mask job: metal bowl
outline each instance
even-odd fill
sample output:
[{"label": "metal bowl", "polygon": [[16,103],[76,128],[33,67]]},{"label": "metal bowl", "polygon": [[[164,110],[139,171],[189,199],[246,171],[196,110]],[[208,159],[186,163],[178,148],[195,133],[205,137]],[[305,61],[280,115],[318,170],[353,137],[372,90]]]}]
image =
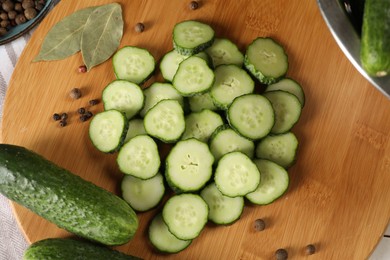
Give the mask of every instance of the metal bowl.
[{"label": "metal bowl", "polygon": [[338,0],[317,0],[317,3],[324,19],[333,36],[341,49],[350,61],[359,72],[374,86],[383,94],[390,99],[390,75],[383,77],[372,77],[367,74],[362,67],[360,60],[360,44],[361,46],[360,35],[352,23],[342,3]]}]

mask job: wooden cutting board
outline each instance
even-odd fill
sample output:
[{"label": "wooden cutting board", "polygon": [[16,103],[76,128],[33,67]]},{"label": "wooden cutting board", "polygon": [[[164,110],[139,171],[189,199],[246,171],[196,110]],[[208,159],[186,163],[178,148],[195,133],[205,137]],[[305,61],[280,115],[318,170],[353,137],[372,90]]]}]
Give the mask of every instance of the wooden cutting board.
[{"label": "wooden cutting board", "polygon": [[[196,19],[210,24],[215,28],[218,37],[228,37],[243,50],[257,36],[272,36],[282,44],[289,55],[289,76],[302,84],[306,94],[306,102],[301,119],[293,130],[300,142],[297,162],[289,171],[291,179],[289,190],[282,198],[267,206],[246,206],[241,219],[231,226],[217,226],[209,224],[189,248],[176,255],[165,255],[157,253],[147,240],[147,226],[155,211],[139,214],[140,226],[135,238],[127,244],[117,248],[121,251],[148,259],[170,258],[175,259],[271,259],[278,248],[287,248],[290,259],[303,259],[307,243],[316,245],[318,251],[308,259],[362,259],[368,257],[380,240],[389,220],[390,212],[390,101],[383,96],[358,73],[343,54],[328,30],[314,1],[255,0],[237,1],[202,0],[198,10],[193,11],[188,8],[189,1],[178,0],[148,1],[135,0],[131,1],[121,0],[126,25],[121,45],[132,45],[148,48],[157,60],[172,48],[171,32],[175,23],[188,19]],[[93,69],[88,73],[78,73],[78,68],[82,63],[80,53],[61,61],[32,63],[32,59],[37,55],[46,33],[56,22],[75,11],[88,6],[110,3],[108,0],[90,1],[78,1],[62,0],[46,18],[35,32],[24,51],[15,69],[6,97],[2,126],[2,142],[21,145],[32,149],[58,164],[92,182],[118,194],[122,176],[115,163],[115,155],[102,154],[93,148],[88,137],[88,123],[79,122],[75,112],[78,108],[86,105],[90,99],[101,97],[101,91],[114,77],[111,60]],[[15,214],[29,242],[51,237],[69,237],[69,234],[20,206],[13,204]],[[68,112],[70,117],[68,126],[62,128],[50,118],[54,112]],[[68,94],[73,87],[80,87],[84,94],[80,100],[71,100]],[[254,221],[259,218],[265,219],[267,227],[263,232],[254,232]],[[135,33],[134,26],[138,21],[146,24],[144,33]],[[102,111],[102,104],[91,108],[94,113]],[[161,78],[157,76],[151,81]]]}]

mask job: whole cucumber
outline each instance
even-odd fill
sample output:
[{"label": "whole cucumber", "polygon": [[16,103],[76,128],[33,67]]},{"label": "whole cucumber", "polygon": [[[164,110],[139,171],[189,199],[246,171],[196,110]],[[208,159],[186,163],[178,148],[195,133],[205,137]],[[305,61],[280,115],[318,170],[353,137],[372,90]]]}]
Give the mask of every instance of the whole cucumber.
[{"label": "whole cucumber", "polygon": [[67,170],[58,166],[36,153],[23,147],[7,144],[0,144],[0,193],[60,227],[81,237],[107,245],[119,245],[127,243],[134,235],[138,227],[138,218],[133,209],[123,200],[117,196],[73,174]]},{"label": "whole cucumber", "polygon": [[84,241],[69,239],[53,238],[49,238],[34,243],[30,245],[24,253],[23,260],[62,260],[73,259],[86,260],[90,259],[97,260],[136,260],[140,258],[124,254],[118,251],[109,248]]},{"label": "whole cucumber", "polygon": [[390,71],[390,0],[366,0],[364,7],[363,22],[361,40],[361,60],[363,68],[369,75],[377,77],[389,75]]}]

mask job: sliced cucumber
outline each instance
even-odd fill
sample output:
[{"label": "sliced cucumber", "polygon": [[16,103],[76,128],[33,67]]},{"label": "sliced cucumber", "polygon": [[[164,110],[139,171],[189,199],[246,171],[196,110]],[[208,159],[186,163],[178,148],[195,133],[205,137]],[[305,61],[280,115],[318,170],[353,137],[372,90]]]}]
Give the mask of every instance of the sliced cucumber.
[{"label": "sliced cucumber", "polygon": [[119,168],[123,173],[128,174],[141,179],[149,179],[157,174],[160,166],[160,158],[157,145],[153,139],[147,135],[139,135],[129,140],[120,150],[118,154],[117,161]]},{"label": "sliced cucumber", "polygon": [[180,63],[184,60],[190,57],[186,55],[182,55],[175,50],[172,50],[170,51],[164,55],[160,63],[160,70],[163,77],[166,81],[172,82],[173,78],[176,73]]},{"label": "sliced cucumber", "polygon": [[287,72],[288,68],[288,58],[282,46],[274,40],[270,38],[263,38],[259,37],[254,40],[247,48],[246,53],[244,59],[244,65],[252,74],[255,77],[262,83],[266,84],[270,84],[274,83],[284,76]]},{"label": "sliced cucumber", "polygon": [[277,164],[271,161],[267,160],[259,159],[254,160],[261,173],[261,181],[259,186],[255,191],[250,193],[245,196],[249,201],[255,204],[262,205],[270,204],[278,198],[285,193],[288,188],[289,182],[289,177],[287,172],[284,168]]},{"label": "sliced cucumber", "polygon": [[248,156],[243,153],[239,152],[232,152],[223,156],[219,161],[216,169],[215,174],[214,180],[216,185],[223,195],[231,197],[243,196],[249,193],[254,191],[258,186],[260,182],[260,172],[256,166]]},{"label": "sliced cucumber", "polygon": [[197,21],[189,20],[176,24],[173,30],[173,44],[176,51],[181,54],[189,56],[201,52],[213,44],[215,32],[209,25]]},{"label": "sliced cucumber", "polygon": [[266,136],[271,130],[274,124],[274,110],[272,106],[270,101],[262,95],[254,94],[248,94],[236,98],[229,107],[227,112],[227,116],[230,126],[233,128],[241,135],[252,140],[260,139]]},{"label": "sliced cucumber", "polygon": [[213,66],[215,68],[220,65],[223,64],[233,64],[239,66],[237,67],[242,67],[244,60],[244,56],[233,42],[228,39],[224,38],[216,38],[213,43],[210,47],[206,49],[206,53],[211,57]]},{"label": "sliced cucumber", "polygon": [[195,56],[191,56],[191,57],[181,62],[172,82],[173,86],[179,91],[181,95],[186,96],[191,96],[205,92],[212,87],[215,78],[214,73],[208,66],[205,60],[201,58]]},{"label": "sliced cucumber", "polygon": [[301,114],[302,109],[301,104],[296,96],[290,93],[280,90],[265,92],[263,95],[268,99],[269,99],[272,104],[273,109],[275,112],[275,123],[272,128],[271,133],[275,134],[279,134],[287,132],[292,128],[299,119]]},{"label": "sliced cucumber", "polygon": [[186,116],[185,123],[185,131],[180,139],[185,140],[191,138],[195,138],[203,142],[207,143],[209,138],[216,129],[224,123],[221,116],[215,112],[208,110],[203,110],[200,112],[194,112]]},{"label": "sliced cucumber", "polygon": [[160,101],[166,99],[170,99],[177,100],[183,107],[184,103],[183,98],[180,94],[171,84],[167,83],[154,82],[153,84],[144,90],[145,99],[145,103],[143,108],[140,112],[140,116],[144,117],[148,110],[158,103]]},{"label": "sliced cucumber", "polygon": [[235,65],[221,65],[216,68],[214,72],[215,76],[215,80],[213,85],[210,90],[210,94],[213,99],[216,106],[222,109],[227,109],[228,107],[236,97],[246,94],[253,93],[255,85],[252,79],[246,71],[240,68]]},{"label": "sliced cucumber", "polygon": [[209,207],[208,219],[217,224],[230,224],[239,219],[243,211],[244,207],[244,197],[236,197],[234,198],[223,195],[218,189],[215,184],[216,183],[211,183],[204,188],[200,193],[201,197],[205,200]]},{"label": "sliced cucumber", "polygon": [[164,182],[163,177],[161,173],[157,173],[154,177],[144,180],[134,177],[130,175],[125,175],[121,183],[122,197],[134,210],[144,212],[142,211],[147,211],[157,206],[164,196],[165,190]]},{"label": "sliced cucumber", "polygon": [[146,130],[148,134],[163,141],[168,143],[173,142],[179,140],[185,129],[185,121],[183,109],[179,102],[176,100],[162,100],[159,102],[146,113],[144,120],[144,125]]},{"label": "sliced cucumber", "polygon": [[208,219],[208,213],[209,211],[207,203],[198,195],[194,194],[181,194],[172,196],[166,203],[162,211],[162,216],[164,221],[168,227],[169,231],[175,236],[180,239],[185,240],[190,240],[196,238],[200,233],[203,229]]},{"label": "sliced cucumber", "polygon": [[199,112],[205,109],[211,110],[213,111],[218,110],[218,108],[215,104],[210,94],[210,92],[206,92],[204,93],[192,96],[188,98],[190,109],[193,112]]},{"label": "sliced cucumber", "polygon": [[258,158],[267,159],[272,161],[280,165],[285,168],[287,168],[292,165],[295,161],[297,148],[298,148],[298,141],[295,135],[291,131],[283,134],[277,135],[270,135],[266,137],[259,142],[256,147],[256,157]]},{"label": "sliced cucumber", "polygon": [[145,129],[144,126],[143,120],[138,118],[133,118],[135,119],[131,119],[128,123],[128,128],[126,136],[124,142],[127,142],[132,138],[138,135],[140,135],[147,134]]},{"label": "sliced cucumber", "polygon": [[177,253],[185,249],[191,244],[192,240],[183,240],[179,239],[172,234],[169,230],[163,219],[161,214],[157,214],[152,220],[148,230],[148,235],[149,239],[153,246],[161,252],[170,253]]},{"label": "sliced cucumber", "polygon": [[276,83],[267,86],[266,91],[265,89],[266,92],[278,90],[282,90],[290,93],[295,95],[299,100],[302,106],[303,107],[305,103],[305,97],[303,89],[299,83],[292,79],[288,78],[283,78],[285,79],[282,79]]},{"label": "sliced cucumber", "polygon": [[178,193],[183,192],[199,191],[210,179],[212,175],[212,166],[214,162],[214,158],[209,149],[207,144],[192,138],[184,141],[180,141],[172,148],[167,157],[166,162],[165,174],[167,182],[174,191]]},{"label": "sliced cucumber", "polygon": [[117,151],[120,149],[124,142],[127,131],[128,123],[127,119],[124,114],[116,110],[109,110],[98,113],[92,119],[90,123],[89,130],[89,136],[94,146],[100,151],[107,153],[112,153]]},{"label": "sliced cucumber", "polygon": [[248,157],[253,158],[254,154],[255,147],[254,143],[250,140],[241,136],[227,125],[224,125],[217,128],[210,138],[210,150],[217,162],[222,156],[226,154],[234,151],[238,151],[243,153],[247,155]]},{"label": "sliced cucumber", "polygon": [[138,113],[142,108],[144,104],[144,97],[142,89],[136,84],[125,80],[115,80],[107,85],[104,89],[102,93],[102,99],[105,110],[115,109],[126,114],[126,117],[130,119]]},{"label": "sliced cucumber", "polygon": [[141,84],[150,78],[155,69],[155,59],[148,50],[142,48],[131,46],[125,46],[116,52],[113,57],[113,64],[114,72],[117,78],[127,80],[137,84]]}]

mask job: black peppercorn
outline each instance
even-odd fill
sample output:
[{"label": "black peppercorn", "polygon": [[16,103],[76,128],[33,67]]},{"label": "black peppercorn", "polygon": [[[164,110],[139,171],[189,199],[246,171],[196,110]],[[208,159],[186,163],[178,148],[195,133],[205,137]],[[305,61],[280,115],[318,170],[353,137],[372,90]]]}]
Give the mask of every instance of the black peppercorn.
[{"label": "black peppercorn", "polygon": [[97,99],[93,99],[89,101],[89,105],[93,106],[98,104],[99,102],[99,100]]},{"label": "black peppercorn", "polygon": [[61,119],[66,120],[68,118],[68,114],[66,113],[62,113],[61,115]]},{"label": "black peppercorn", "polygon": [[81,91],[79,88],[73,88],[70,93],[70,97],[73,99],[78,99],[82,96]]},{"label": "black peppercorn", "polygon": [[83,113],[84,115],[86,111],[84,107],[82,107],[78,109],[77,112],[82,115]]},{"label": "black peppercorn", "polygon": [[255,223],[254,226],[256,231],[263,231],[265,228],[265,223],[263,219],[257,219],[256,221],[255,219]]},{"label": "black peppercorn", "polygon": [[281,248],[281,249],[276,250],[275,255],[276,259],[279,260],[284,260],[288,259],[288,254],[286,250]]},{"label": "black peppercorn", "polygon": [[54,113],[52,117],[53,117],[53,120],[57,121],[61,119],[61,117],[58,113]]},{"label": "black peppercorn", "polygon": [[60,124],[61,127],[65,127],[67,125],[67,121],[65,120],[61,120],[59,124]]},{"label": "black peppercorn", "polygon": [[93,113],[89,111],[88,111],[84,114],[89,118],[91,118],[93,115]]},{"label": "black peppercorn", "polygon": [[135,31],[139,33],[144,31],[145,27],[143,23],[137,23],[135,26]]},{"label": "black peppercorn", "polygon": [[189,5],[189,8],[192,10],[194,10],[198,9],[199,5],[197,1],[191,1]]},{"label": "black peppercorn", "polygon": [[88,120],[89,118],[84,114],[79,117],[79,118],[81,122],[84,122]]},{"label": "black peppercorn", "polygon": [[316,249],[314,245],[312,244],[310,244],[306,246],[305,251],[307,255],[311,255],[315,253]]}]

